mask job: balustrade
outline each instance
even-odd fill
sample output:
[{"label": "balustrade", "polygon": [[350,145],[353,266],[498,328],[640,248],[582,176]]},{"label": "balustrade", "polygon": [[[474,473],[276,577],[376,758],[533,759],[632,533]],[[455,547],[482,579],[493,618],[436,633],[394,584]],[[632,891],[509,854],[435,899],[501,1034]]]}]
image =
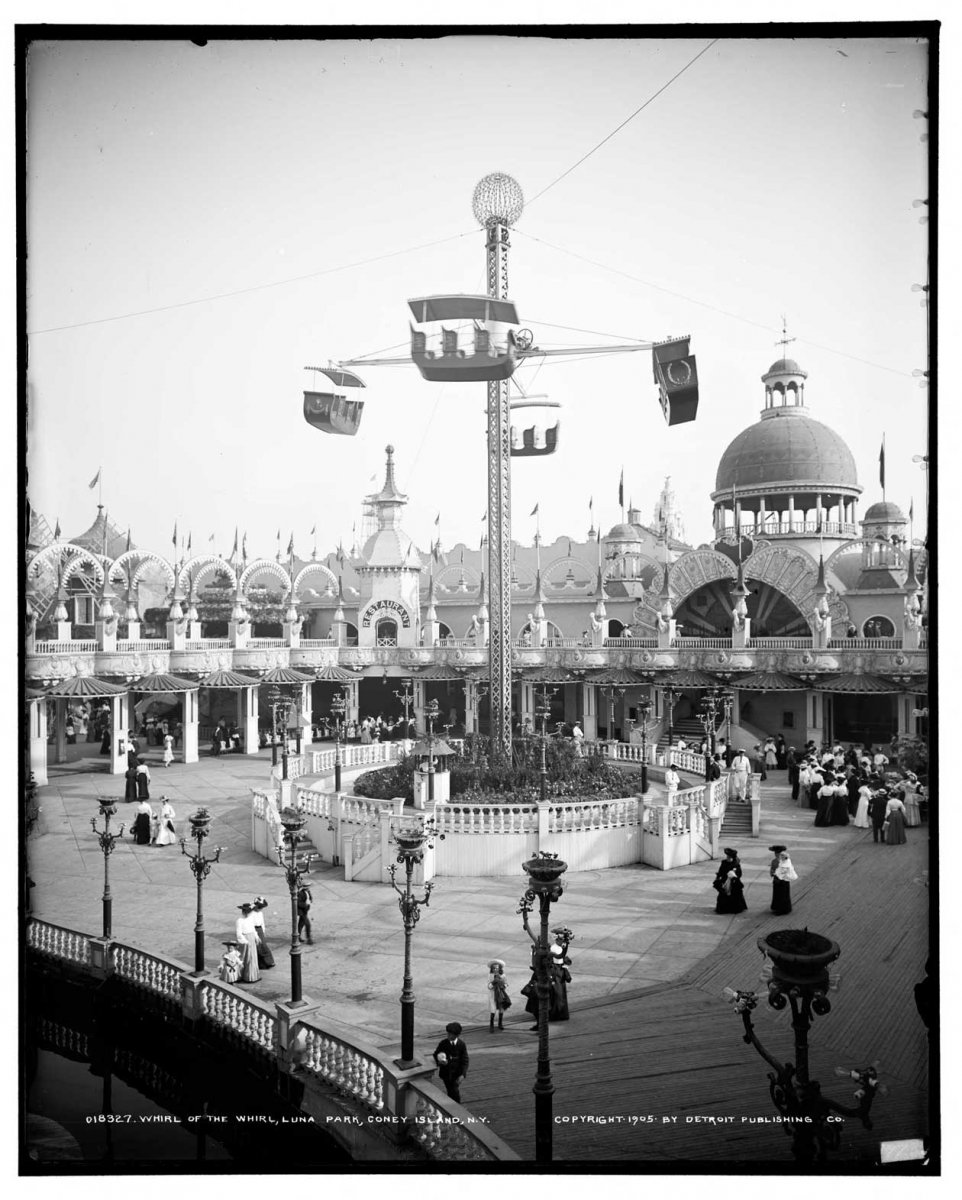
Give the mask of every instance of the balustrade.
[{"label": "balustrade", "polygon": [[135,640],[125,639],[116,641],[117,652],[126,653],[144,651],[154,651],[169,650],[171,646],[169,639],[141,639]]},{"label": "balustrade", "polygon": [[306,1023],[298,1027],[304,1031],[305,1039],[304,1069],[318,1076],[340,1093],[349,1097],[375,1112],[385,1109],[385,1072],[380,1063],[355,1047]]},{"label": "balustrade", "polygon": [[202,1011],[207,1019],[220,1028],[228,1030],[250,1044],[259,1051],[269,1053],[273,1052],[276,1029],[276,1021],[269,1011],[251,999],[226,985],[203,980],[200,991]]},{"label": "balustrade", "polygon": [[98,644],[96,640],[49,640],[35,642],[35,653],[39,655],[44,654],[48,655],[88,653],[95,653],[98,649]]},{"label": "balustrade", "polygon": [[311,639],[300,638],[299,643],[299,649],[319,649],[332,647],[338,645],[334,638]]},{"label": "balustrade", "polygon": [[286,648],[289,644],[284,638],[277,638],[251,637],[248,641],[247,645],[251,648]]},{"label": "balustrade", "polygon": [[409,1129],[413,1137],[433,1159],[444,1161],[493,1161],[498,1157],[472,1133],[469,1127],[455,1121],[433,1101],[427,1097],[416,1084],[411,1084],[411,1091],[417,1094],[414,1122]]},{"label": "balustrade", "polygon": [[128,981],[137,987],[141,987],[171,999],[180,1000],[182,969],[162,959],[135,948],[114,943],[114,968],[116,975]]},{"label": "balustrade", "polygon": [[186,650],[191,651],[220,650],[227,650],[232,648],[232,641],[228,638],[202,638],[198,639],[190,639],[185,642]]},{"label": "balustrade", "polygon": [[[658,638],[616,637],[612,637],[604,639],[604,646],[611,648],[657,648],[658,644]],[[726,642],[726,645],[731,643]]]},{"label": "balustrade", "polygon": [[50,957],[85,965],[90,962],[90,939],[88,935],[54,925],[32,918],[27,925],[27,943],[30,948]]},{"label": "balustrade", "polygon": [[872,649],[893,650],[902,648],[902,637],[876,637],[832,638],[829,642],[829,647],[833,649]]}]

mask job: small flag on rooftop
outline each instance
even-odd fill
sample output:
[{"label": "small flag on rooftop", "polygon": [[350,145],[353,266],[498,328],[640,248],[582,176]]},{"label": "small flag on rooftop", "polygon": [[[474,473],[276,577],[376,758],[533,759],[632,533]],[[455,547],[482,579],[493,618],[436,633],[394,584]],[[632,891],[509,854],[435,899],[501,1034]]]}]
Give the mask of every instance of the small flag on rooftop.
[{"label": "small flag on rooftop", "polygon": [[99,467],[97,472],[93,479],[90,482],[88,486],[91,491],[100,481],[102,468]]}]

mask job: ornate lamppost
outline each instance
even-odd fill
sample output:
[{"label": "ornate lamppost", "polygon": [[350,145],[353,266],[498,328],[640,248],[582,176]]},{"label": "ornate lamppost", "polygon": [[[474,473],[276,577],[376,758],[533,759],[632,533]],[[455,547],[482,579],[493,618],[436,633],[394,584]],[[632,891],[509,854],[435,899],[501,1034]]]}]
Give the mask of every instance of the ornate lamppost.
[{"label": "ornate lamppost", "polygon": [[[522,917],[523,926],[532,942],[532,961],[538,1004],[538,1057],[536,1081],[534,1085],[536,1162],[552,1161],[553,1085],[551,1076],[549,1046],[549,1020],[552,962],[549,928],[551,903],[557,901],[563,893],[561,878],[568,865],[553,853],[540,850],[537,855],[522,865],[528,876],[528,886],[521,899],[518,912]],[[537,935],[530,927],[529,916],[537,901],[539,907],[540,925]],[[564,930],[564,947],[574,936]]]},{"label": "ornate lamppost", "polygon": [[397,864],[403,864],[405,871],[404,888],[396,883],[396,863],[389,867],[392,884],[399,897],[398,904],[402,916],[404,932],[404,973],[401,997],[401,1057],[396,1063],[404,1070],[417,1064],[414,1058],[414,1024],[415,998],[411,965],[412,932],[420,918],[420,907],[428,905],[434,882],[426,882],[423,896],[418,898],[413,895],[412,886],[414,867],[423,860],[425,848],[433,845],[432,838],[439,836],[433,822],[413,824],[402,823],[392,831],[392,838],[398,850]]},{"label": "ornate lamppost", "polygon": [[[296,1006],[304,1003],[302,992],[301,953],[297,899],[304,875],[309,873],[312,856],[298,859],[298,843],[308,837],[305,831],[306,817],[300,810],[288,808],[281,813],[282,831],[282,844],[278,844],[278,861],[285,874],[291,899],[291,947],[289,952],[291,968],[291,1006]],[[284,857],[285,847],[288,854],[286,863]]]},{"label": "ornate lamppost", "polygon": [[293,698],[285,695],[278,686],[273,686],[268,693],[268,700],[272,715],[272,765],[277,766],[277,749],[278,727],[282,729],[282,778],[286,780],[288,776],[288,749],[287,726],[289,715],[293,702]]},{"label": "ornate lamppost", "polygon": [[540,801],[543,805],[547,799],[547,781],[548,777],[546,761],[546,748],[548,736],[547,729],[547,723],[551,714],[550,697],[556,689],[550,689],[546,686],[541,689],[541,693],[536,706],[535,713],[536,717],[541,723],[540,748]]},{"label": "ornate lamppost", "polygon": [[726,746],[725,753],[726,767],[730,767],[733,755],[731,741],[731,730],[733,710],[735,696],[732,689],[726,688],[722,694],[722,701],[724,708],[724,718],[726,725]]},{"label": "ornate lamppost", "polygon": [[671,761],[670,757],[673,741],[673,710],[675,702],[676,691],[673,685],[670,684],[665,687],[665,696],[667,708],[668,740],[668,749],[666,757],[666,764],[670,765]]},{"label": "ornate lamppost", "polygon": [[648,727],[652,706],[651,698],[645,698],[639,702],[638,707],[642,737],[641,795],[647,794],[648,786]]},{"label": "ornate lamppost", "polygon": [[334,695],[331,704],[331,711],[335,724],[335,775],[334,784],[336,793],[341,790],[341,734],[343,717],[346,711],[347,704],[343,688]]},{"label": "ornate lamppost", "polygon": [[755,992],[725,988],[723,994],[743,1020],[745,1042],[752,1045],[772,1069],[768,1074],[770,1095],[778,1111],[787,1118],[784,1131],[792,1140],[792,1154],[805,1165],[824,1160],[828,1151],[838,1149],[843,1124],[835,1115],[858,1118],[866,1129],[872,1127],[869,1115],[877,1091],[887,1090],[879,1085],[876,1064],[857,1069],[836,1068],[836,1073],[850,1078],[859,1085],[854,1094],[857,1104],[845,1106],[821,1094],[821,1085],[809,1076],[808,1033],[814,1015],[824,1016],[832,1009],[826,993],[831,985],[829,966],[839,957],[840,949],[836,942],[807,930],[778,930],[757,941],[771,965],[771,975],[768,985],[768,1005],[779,1011],[791,1006],[796,1062],[781,1062],[765,1049],[754,1030],[752,1014],[759,1000]]},{"label": "ornate lamppost", "polygon": [[225,847],[217,847],[212,858],[205,857],[202,852],[203,840],[209,835],[212,818],[207,809],[202,807],[188,818],[191,829],[191,837],[196,840],[197,850],[194,855],[186,850],[186,838],[181,838],[182,853],[189,858],[190,868],[195,875],[197,887],[197,902],[195,926],[195,962],[194,973],[198,975],[205,973],[205,933],[203,907],[203,882],[214,864],[218,862]]},{"label": "ornate lamppost", "polygon": [[404,738],[407,739],[409,731],[409,713],[411,702],[413,698],[412,685],[412,680],[408,678],[402,679],[402,691],[394,690],[393,695],[397,698],[402,701],[404,712]]},{"label": "ornate lamppost", "polygon": [[722,695],[715,687],[707,692],[702,702],[701,721],[705,734],[707,745],[705,759],[705,778],[707,783],[711,778],[711,764],[714,753],[719,711],[723,703]]},{"label": "ornate lamppost", "polygon": [[116,804],[109,797],[98,797],[99,814],[104,820],[104,830],[97,829],[96,817],[91,817],[91,827],[97,835],[104,858],[104,890],[102,898],[103,914],[103,939],[109,939],[112,935],[112,898],[109,881],[109,858],[113,851],[115,842],[123,836],[125,827],[122,822],[118,833],[110,833],[110,819],[117,811]]},{"label": "ornate lamppost", "polygon": [[434,799],[434,757],[433,753],[434,723],[439,717],[439,705],[437,699],[433,699],[427,706],[425,710],[425,718],[427,726],[428,764],[427,770],[428,778],[428,804],[433,807]]}]

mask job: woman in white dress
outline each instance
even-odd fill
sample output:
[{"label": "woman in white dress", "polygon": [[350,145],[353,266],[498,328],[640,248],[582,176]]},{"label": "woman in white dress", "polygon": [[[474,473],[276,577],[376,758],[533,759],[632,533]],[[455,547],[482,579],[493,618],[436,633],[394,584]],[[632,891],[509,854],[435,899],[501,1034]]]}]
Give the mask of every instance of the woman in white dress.
[{"label": "woman in white dress", "polygon": [[770,736],[764,743],[764,762],[767,770],[772,770],[777,768],[777,756],[775,742]]},{"label": "woman in white dress", "polygon": [[854,819],[854,825],[859,828],[870,829],[872,823],[869,816],[869,805],[872,797],[873,791],[866,779],[859,788],[858,793],[858,805],[856,815]]},{"label": "woman in white dress", "polygon": [[177,840],[173,824],[176,814],[169,800],[164,795],[160,811],[158,829],[155,839],[155,845],[162,846],[175,844]]},{"label": "woman in white dress", "polygon": [[268,901],[265,897],[259,896],[254,899],[252,906],[253,908],[252,916],[257,935],[257,957],[258,967],[263,970],[274,967],[275,961],[271,950],[266,939],[266,927],[264,917],[264,913],[268,906]]},{"label": "woman in white dress", "polygon": [[163,755],[163,762],[165,767],[169,767],[174,760],[173,745],[173,737],[170,733],[166,733],[163,739],[164,750]]},{"label": "woman in white dress", "polygon": [[218,977],[222,982],[235,983],[239,980],[242,963],[242,958],[236,941],[223,942],[226,948],[219,965]]},{"label": "woman in white dress", "polygon": [[901,797],[905,807],[904,822],[906,827],[916,827],[921,825],[921,818],[918,804],[921,787],[914,774],[909,773],[901,788]]},{"label": "woman in white dress", "polygon": [[236,921],[235,934],[242,960],[239,982],[256,982],[261,979],[258,967],[257,948],[258,937],[253,915],[253,907],[249,902],[237,906],[241,914]]}]

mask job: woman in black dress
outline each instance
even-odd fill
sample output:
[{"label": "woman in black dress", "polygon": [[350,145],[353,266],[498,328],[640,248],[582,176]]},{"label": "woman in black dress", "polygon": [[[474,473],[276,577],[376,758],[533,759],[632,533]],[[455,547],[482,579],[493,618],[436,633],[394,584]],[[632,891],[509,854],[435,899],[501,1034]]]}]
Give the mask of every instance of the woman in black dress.
[{"label": "woman in black dress", "polygon": [[817,794],[818,798],[817,808],[814,825],[820,827],[828,827],[831,823],[832,808],[835,798],[835,778],[833,773],[826,771],[823,784],[818,790]]},{"label": "woman in black dress", "polygon": [[731,848],[724,848],[725,857],[719,866],[713,884],[717,892],[715,913],[730,914],[742,912],[748,908],[744,897],[744,888],[741,880],[742,870],[737,851]]},{"label": "woman in black dress", "polygon": [[124,798],[127,803],[138,800],[137,773],[136,767],[129,767],[125,773],[125,794]]},{"label": "woman in black dress", "polygon": [[776,845],[769,848],[775,856],[770,865],[770,872],[772,879],[772,893],[771,912],[780,915],[786,915],[792,911],[791,896],[791,882],[798,878],[793,867],[786,846]]}]

